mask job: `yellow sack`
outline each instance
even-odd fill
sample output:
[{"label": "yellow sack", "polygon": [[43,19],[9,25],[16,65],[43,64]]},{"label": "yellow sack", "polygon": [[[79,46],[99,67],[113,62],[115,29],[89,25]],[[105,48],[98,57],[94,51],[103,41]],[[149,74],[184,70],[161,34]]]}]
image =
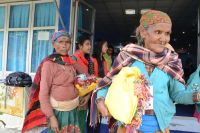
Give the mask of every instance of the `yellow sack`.
[{"label": "yellow sack", "polygon": [[134,94],[134,82],[137,82],[137,80],[140,76],[141,75],[139,69],[135,67],[123,67],[119,73],[114,78],[111,85],[108,90],[107,97],[106,95],[105,103],[111,115],[116,119],[126,124],[131,124],[131,122],[135,114],[137,108],[138,100],[136,96]]}]

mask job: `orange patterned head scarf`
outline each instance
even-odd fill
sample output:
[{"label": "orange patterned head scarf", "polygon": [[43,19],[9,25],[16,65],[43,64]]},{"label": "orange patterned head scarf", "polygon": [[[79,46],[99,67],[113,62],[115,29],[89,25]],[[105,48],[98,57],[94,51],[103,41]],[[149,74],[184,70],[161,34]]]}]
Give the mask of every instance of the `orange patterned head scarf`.
[{"label": "orange patterned head scarf", "polygon": [[149,25],[152,25],[158,23],[167,23],[172,24],[170,17],[165,13],[161,11],[154,10],[150,10],[148,11],[142,15],[142,16],[140,20],[140,27],[147,28],[148,28]]},{"label": "orange patterned head scarf", "polygon": [[136,30],[136,34],[137,40],[139,45],[144,45],[144,44],[143,40],[144,41],[140,35],[140,31],[143,29],[146,29],[151,25],[158,23],[167,23],[172,24],[170,17],[165,13],[161,11],[155,10],[150,10],[146,12],[141,16],[140,23],[140,24]]}]

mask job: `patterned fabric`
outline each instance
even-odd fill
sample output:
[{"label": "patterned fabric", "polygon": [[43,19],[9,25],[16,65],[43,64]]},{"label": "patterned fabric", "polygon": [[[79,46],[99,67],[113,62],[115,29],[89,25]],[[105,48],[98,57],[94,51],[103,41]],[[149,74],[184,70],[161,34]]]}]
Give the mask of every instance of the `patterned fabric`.
[{"label": "patterned fabric", "polygon": [[117,74],[122,68],[123,67],[131,65],[134,61],[135,60],[139,60],[148,64],[151,65],[155,66],[167,73],[171,76],[176,79],[182,83],[185,83],[184,79],[182,78],[183,74],[183,71],[181,61],[178,57],[178,54],[166,48],[160,53],[155,53],[147,49],[137,45],[133,44],[128,44],[130,45],[125,46],[119,54],[117,58],[116,58],[110,71],[106,75],[99,83],[98,86],[93,93],[92,98],[91,109],[91,113],[92,111],[90,118],[91,122],[90,123],[91,125],[95,125],[97,121],[96,118],[96,106],[95,102],[97,94],[97,91],[111,84],[113,76]]},{"label": "patterned fabric", "polygon": [[91,59],[89,54],[85,54],[84,56],[88,62],[88,73],[91,75],[95,74],[94,73],[94,64],[92,60]]},{"label": "patterned fabric", "polygon": [[31,87],[31,93],[28,106],[28,110],[25,118],[22,130],[22,133],[28,130],[38,126],[47,126],[47,121],[46,117],[40,109],[39,95],[40,87],[41,73],[42,67],[44,63],[45,62],[49,60],[54,62],[58,64],[65,65],[74,64],[75,62],[71,57],[67,55],[68,56],[62,56],[58,54],[53,54],[43,59],[43,60],[40,64],[37,70],[33,83]]},{"label": "patterned fabric", "polygon": [[158,23],[167,23],[172,24],[170,17],[165,13],[160,11],[154,10],[150,10],[148,11],[142,15],[142,16],[140,20],[140,26],[142,29],[142,27],[144,28],[148,28],[149,25],[152,25]]},{"label": "patterned fabric", "polygon": [[145,67],[148,73],[148,75],[152,75],[151,74],[153,71],[155,67],[151,65],[145,64]]},{"label": "patterned fabric", "polygon": [[24,133],[48,133],[48,127],[42,126],[44,127],[40,126],[38,127],[36,127],[29,130]]},{"label": "patterned fabric", "polygon": [[65,31],[63,30],[59,30],[61,31],[54,32],[53,36],[52,37],[52,43],[54,43],[58,38],[62,36],[67,36],[65,37],[71,38],[69,34]]},{"label": "patterned fabric", "polygon": [[[75,110],[67,111],[60,111],[54,110],[55,117],[56,117],[59,122],[59,126],[60,132],[58,133],[81,133],[78,119],[78,113],[77,109],[73,109]],[[56,132],[52,131],[50,127],[48,129],[48,133],[54,133]]]},{"label": "patterned fabric", "polygon": [[87,118],[88,110],[86,109],[84,110],[78,110],[78,117],[80,129],[82,133],[86,133],[84,132],[88,133],[86,132],[87,130],[87,120],[86,122]]},{"label": "patterned fabric", "polygon": [[144,45],[144,38],[141,37],[140,32],[141,31],[145,29],[145,30],[151,25],[158,23],[165,23],[172,24],[170,17],[165,13],[161,11],[154,10],[150,10],[146,12],[141,16],[140,20],[140,24],[137,28],[136,31],[136,35],[137,41],[139,45]]},{"label": "patterned fabric", "polygon": [[90,73],[96,75],[94,76],[98,76],[98,65],[96,59],[91,56],[89,56],[89,54],[84,55],[86,54],[82,54],[84,53],[80,50],[76,50],[76,51],[73,55],[72,57],[75,57],[79,65],[81,65],[84,69],[86,71],[90,74]]}]

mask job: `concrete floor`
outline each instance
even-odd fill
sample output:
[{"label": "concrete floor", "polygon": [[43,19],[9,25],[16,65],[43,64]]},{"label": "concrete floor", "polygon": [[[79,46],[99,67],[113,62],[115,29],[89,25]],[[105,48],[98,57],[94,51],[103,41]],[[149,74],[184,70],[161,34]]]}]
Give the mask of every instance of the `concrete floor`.
[{"label": "concrete floor", "polygon": [[16,129],[10,129],[4,128],[0,128],[0,133],[21,133],[21,131]]},{"label": "concrete floor", "polygon": [[[200,123],[198,123],[196,118],[192,117],[178,116],[174,116],[174,117],[170,125],[170,127],[171,133],[200,133]],[[0,128],[0,133],[20,133],[21,131],[19,129],[15,128]]]}]

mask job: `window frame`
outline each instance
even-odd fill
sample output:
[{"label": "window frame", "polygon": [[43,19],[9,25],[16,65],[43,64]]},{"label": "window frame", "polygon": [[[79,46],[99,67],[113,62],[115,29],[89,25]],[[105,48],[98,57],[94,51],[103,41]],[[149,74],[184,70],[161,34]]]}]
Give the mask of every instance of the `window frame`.
[{"label": "window frame", "polygon": [[3,43],[2,58],[2,70],[0,70],[0,78],[4,78],[3,77],[5,74],[4,68],[5,64],[6,63],[4,63],[6,59],[5,58],[5,50],[4,50],[6,47],[6,35],[5,37],[6,29],[6,24],[7,20],[6,22],[8,16],[7,13],[7,8],[6,4],[0,4],[0,6],[4,6],[5,12],[4,16],[5,14],[4,19],[4,28],[1,28],[0,31],[4,33],[3,38]]},{"label": "window frame", "polygon": [[[28,32],[27,37],[27,44],[26,57],[25,72],[30,74],[32,77],[36,74],[32,72],[31,71],[31,60],[32,54],[33,36],[33,32],[36,30],[53,30],[57,31],[58,30],[58,26],[59,18],[57,10],[55,10],[56,14],[55,19],[55,24],[56,25],[52,26],[34,27],[34,23],[35,5],[38,4],[56,2],[53,0],[43,0],[41,1],[35,1],[17,2],[7,3],[1,4],[0,2],[0,6],[4,6],[5,8],[5,17],[4,28],[0,30],[4,32],[3,48],[2,55],[2,70],[0,70],[0,79],[6,78],[5,77],[9,74],[13,72],[14,71],[7,71],[6,68],[7,64],[8,44],[8,36],[10,31],[26,31]],[[9,28],[10,11],[11,7],[11,6],[20,5],[26,5],[28,4],[29,6],[29,23],[27,28]],[[56,0],[59,7],[60,1],[58,0]]]},{"label": "window frame", "polygon": [[[70,25],[71,27],[74,26],[73,31],[73,39],[72,48],[72,52],[75,52],[76,48],[76,41],[78,36],[78,32],[81,32],[86,33],[90,35],[90,38],[92,42],[91,42],[93,45],[94,41],[95,24],[96,10],[93,6],[89,4],[86,1],[82,0],[78,0],[80,1],[75,1],[75,3],[73,7],[74,9],[74,16],[75,16],[73,20],[71,21],[74,22],[74,25]],[[78,23],[79,19],[78,17],[79,9],[80,4],[82,4],[90,8],[91,10],[92,8],[92,14],[91,23],[90,27],[91,25],[91,29],[89,32],[89,30],[78,27]],[[93,47],[92,45],[91,51],[92,54],[93,51]]]},{"label": "window frame", "polygon": [[[29,72],[27,70],[27,56],[29,55],[28,51],[30,43],[29,45],[29,39],[30,39],[29,35],[31,31],[30,32],[30,27],[31,19],[30,21],[31,13],[31,9],[32,11],[31,6],[32,2],[18,2],[16,3],[8,3],[8,10],[7,8],[8,17],[6,22],[7,26],[6,29],[7,29],[6,38],[6,45],[7,43],[5,51],[6,52],[5,55],[6,56],[5,59],[5,72],[4,76],[5,76],[13,72],[14,71],[8,71],[6,70],[7,64],[7,58],[8,46],[9,32],[14,31],[25,31],[29,32],[27,34],[27,44],[26,57],[25,72]],[[11,6],[22,5],[26,5],[29,4],[29,23],[27,28],[9,28],[10,16],[10,12]]]},{"label": "window frame", "polygon": [[[31,39],[29,43],[30,43],[29,53],[30,53],[28,56],[27,66],[28,68],[28,72],[32,77],[36,74],[33,72],[31,72],[31,68],[32,54],[33,37],[33,32],[36,30],[53,30],[57,31],[58,29],[58,23],[59,21],[58,16],[59,18],[58,13],[56,9],[56,15],[55,19],[56,18],[55,22],[55,26],[43,27],[34,27],[34,19],[35,9],[35,5],[39,3],[45,3],[54,2],[54,0],[45,0],[43,1],[38,1],[34,2],[33,7],[32,6],[33,10],[31,16],[32,16],[31,21],[31,29],[32,27],[31,32],[32,30],[30,37]],[[57,0],[57,2],[59,6],[59,2]],[[44,2],[45,1],[47,2]]]}]

